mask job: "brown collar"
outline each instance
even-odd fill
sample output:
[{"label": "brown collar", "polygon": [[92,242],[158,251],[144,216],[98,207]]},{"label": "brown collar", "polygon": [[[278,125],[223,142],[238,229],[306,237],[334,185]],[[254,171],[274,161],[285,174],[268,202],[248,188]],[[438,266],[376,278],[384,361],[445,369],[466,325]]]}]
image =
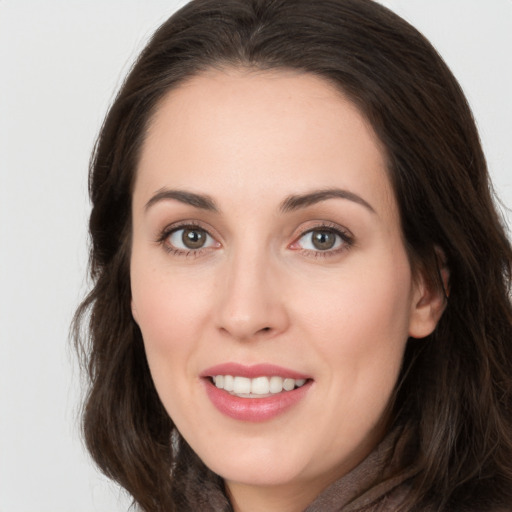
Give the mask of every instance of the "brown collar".
[{"label": "brown collar", "polygon": [[366,510],[372,505],[386,499],[389,501],[390,510],[396,510],[398,505],[405,499],[409,488],[405,483],[418,473],[417,469],[411,466],[404,468],[404,464],[412,454],[411,440],[414,436],[400,428],[390,433],[376,448],[373,452],[348,474],[332,484],[324,491],[306,508],[304,512],[354,512]]}]

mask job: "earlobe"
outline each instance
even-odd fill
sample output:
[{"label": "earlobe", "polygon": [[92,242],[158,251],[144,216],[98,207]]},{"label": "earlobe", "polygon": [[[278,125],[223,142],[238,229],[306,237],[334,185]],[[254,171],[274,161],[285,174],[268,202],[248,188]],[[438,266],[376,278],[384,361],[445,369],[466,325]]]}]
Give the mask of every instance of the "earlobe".
[{"label": "earlobe", "polygon": [[442,250],[436,247],[436,255],[439,278],[438,283],[427,279],[422,274],[418,279],[411,306],[411,315],[409,327],[409,336],[415,338],[423,338],[431,334],[435,329],[446,307],[449,294],[449,270],[446,264],[446,259]]}]

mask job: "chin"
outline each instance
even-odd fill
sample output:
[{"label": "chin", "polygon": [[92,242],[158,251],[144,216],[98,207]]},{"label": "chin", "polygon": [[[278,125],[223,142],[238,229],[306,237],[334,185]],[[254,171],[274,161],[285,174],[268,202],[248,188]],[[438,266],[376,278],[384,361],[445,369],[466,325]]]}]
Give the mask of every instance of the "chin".
[{"label": "chin", "polygon": [[219,465],[215,468],[211,468],[214,472],[218,474],[227,482],[231,482],[243,485],[258,487],[281,486],[285,486],[293,483],[301,479],[301,474],[297,472],[297,468],[283,467],[271,467],[271,465],[250,467],[243,468],[238,465]]},{"label": "chin", "polygon": [[297,461],[288,455],[284,456],[277,451],[259,448],[242,451],[238,450],[228,450],[223,454],[217,455],[211,460],[207,457],[203,458],[199,455],[207,466],[226,481],[253,486],[274,486],[285,485],[301,478],[308,465],[302,461]]}]

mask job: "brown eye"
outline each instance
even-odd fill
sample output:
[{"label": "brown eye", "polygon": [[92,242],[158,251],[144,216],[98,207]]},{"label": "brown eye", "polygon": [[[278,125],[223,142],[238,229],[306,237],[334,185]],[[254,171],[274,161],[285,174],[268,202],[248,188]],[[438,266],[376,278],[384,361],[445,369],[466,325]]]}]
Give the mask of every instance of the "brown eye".
[{"label": "brown eye", "polygon": [[336,242],[337,235],[335,233],[328,231],[311,231],[311,242],[314,247],[318,250],[323,251],[331,249],[335,246]]},{"label": "brown eye", "polygon": [[196,226],[186,226],[174,230],[165,236],[166,245],[170,248],[185,252],[190,251],[197,251],[201,249],[213,248],[218,246],[218,244],[212,236],[205,230]]},{"label": "brown eye", "polygon": [[304,233],[293,245],[295,249],[300,248],[311,252],[322,253],[334,253],[339,249],[347,248],[351,246],[353,242],[351,235],[335,228],[325,228],[321,226],[319,228],[310,230]]},{"label": "brown eye", "polygon": [[182,229],[182,241],[184,246],[190,249],[197,249],[202,248],[205,244],[207,240],[208,235],[205,231],[200,229],[195,228],[193,229]]}]

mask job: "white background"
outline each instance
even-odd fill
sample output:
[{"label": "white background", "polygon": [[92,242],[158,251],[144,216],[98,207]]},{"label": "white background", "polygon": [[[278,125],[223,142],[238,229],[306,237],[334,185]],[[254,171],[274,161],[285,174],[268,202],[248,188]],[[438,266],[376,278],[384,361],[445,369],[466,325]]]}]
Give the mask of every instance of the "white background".
[{"label": "white background", "polygon": [[[68,327],[75,307],[86,290],[87,163],[93,142],[109,103],[134,57],[155,28],[185,1],[157,0],[0,0],[0,512],[103,512],[126,511],[130,502],[117,487],[108,483],[91,464],[80,442],[77,414],[80,384],[74,357],[68,342]],[[434,43],[460,81],[472,105],[497,191],[505,205],[512,206],[512,0],[381,0],[410,21]]]}]

